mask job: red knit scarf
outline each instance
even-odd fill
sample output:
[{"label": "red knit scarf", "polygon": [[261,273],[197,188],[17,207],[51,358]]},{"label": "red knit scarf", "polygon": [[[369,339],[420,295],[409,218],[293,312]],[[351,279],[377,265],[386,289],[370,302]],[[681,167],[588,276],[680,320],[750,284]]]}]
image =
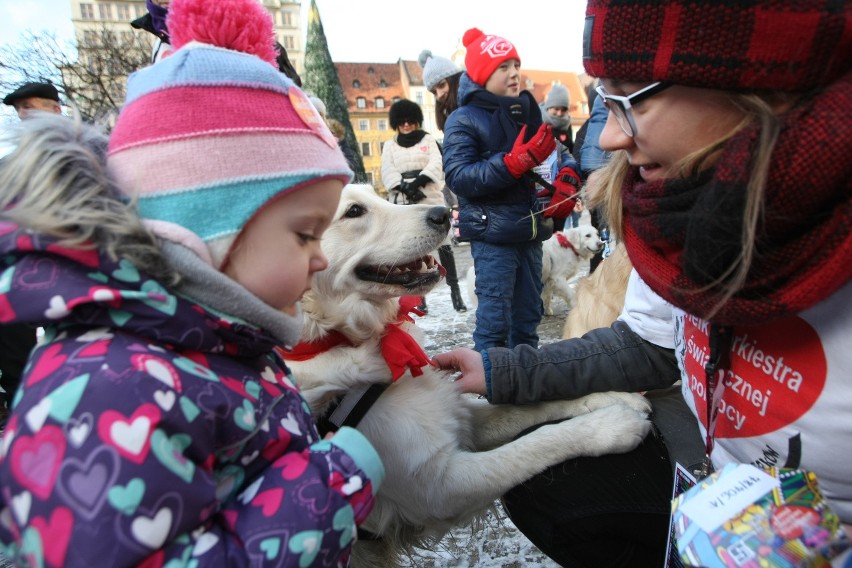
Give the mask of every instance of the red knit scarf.
[{"label": "red knit scarf", "polygon": [[[400,306],[396,321],[386,325],[384,332],[380,340],[380,347],[382,355],[391,370],[392,380],[395,381],[405,373],[406,369],[411,371],[412,376],[420,376],[423,372],[421,368],[432,363],[422,348],[413,337],[401,328],[401,324],[405,322],[415,322],[409,314],[421,316],[425,313],[415,308],[422,299],[418,296],[405,296],[399,299]],[[311,359],[337,346],[342,345],[352,347],[356,346],[346,336],[337,331],[332,331],[324,337],[315,341],[298,343],[291,351],[278,350],[280,355],[286,360],[293,361],[302,361]]]},{"label": "red knit scarf", "polygon": [[773,152],[764,201],[764,210],[758,228],[756,253],[742,288],[713,315],[722,293],[721,285],[707,286],[733,263],[739,252],[747,182],[759,127],[746,128],[727,143],[714,169],[689,179],[644,183],[635,171],[630,172],[623,188],[625,242],[633,264],[644,280],[663,298],[688,312],[720,324],[754,325],[797,313],[822,301],[846,283],[852,274],[852,240],[850,234],[852,183],[852,72],[814,97],[801,102],[782,117],[783,127]]}]

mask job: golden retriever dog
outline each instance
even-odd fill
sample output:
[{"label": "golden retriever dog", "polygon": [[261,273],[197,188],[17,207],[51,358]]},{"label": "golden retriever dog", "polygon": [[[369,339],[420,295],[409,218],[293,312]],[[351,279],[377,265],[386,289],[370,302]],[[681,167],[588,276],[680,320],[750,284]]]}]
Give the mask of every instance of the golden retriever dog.
[{"label": "golden retriever dog", "polygon": [[593,329],[610,326],[620,314],[623,308],[627,285],[632,266],[623,243],[619,243],[608,257],[601,262],[593,273],[577,281],[575,307],[569,312],[563,328],[562,338],[566,339],[580,336]]},{"label": "golden retriever dog", "polygon": [[545,315],[550,316],[554,315],[552,303],[554,296],[559,296],[567,303],[569,311],[574,307],[575,293],[570,281],[578,275],[583,267],[588,265],[589,260],[604,248],[605,243],[601,240],[597,229],[590,225],[582,225],[574,228],[556,232],[542,244],[542,279],[544,286],[542,293],[542,300],[544,304]]},{"label": "golden retriever dog", "polygon": [[[400,297],[426,295],[441,279],[441,270],[429,254],[448,236],[449,211],[442,207],[423,205],[394,205],[380,198],[370,185],[350,185],[345,188],[334,220],[323,237],[323,248],[330,262],[326,270],[314,276],[313,287],[302,300],[305,323],[302,341],[293,351],[320,346],[311,357],[288,361],[304,396],[321,425],[333,408],[332,423],[350,399],[374,384],[384,389],[355,427],[371,441],[384,463],[387,476],[377,495],[376,502],[362,529],[379,538],[357,540],[353,550],[352,566],[394,566],[415,547],[429,547],[454,526],[474,520],[508,490],[552,465],[579,456],[591,456],[629,451],[639,444],[649,430],[648,404],[641,396],[621,393],[601,393],[573,401],[557,401],[528,406],[490,405],[486,400],[460,393],[448,374],[423,361],[421,334],[412,319],[400,312]],[[390,341],[400,346],[400,333],[411,340],[411,353],[422,351],[400,367],[397,357],[383,355],[383,342]],[[572,419],[546,425],[516,439],[519,433],[533,425],[568,418]]]}]

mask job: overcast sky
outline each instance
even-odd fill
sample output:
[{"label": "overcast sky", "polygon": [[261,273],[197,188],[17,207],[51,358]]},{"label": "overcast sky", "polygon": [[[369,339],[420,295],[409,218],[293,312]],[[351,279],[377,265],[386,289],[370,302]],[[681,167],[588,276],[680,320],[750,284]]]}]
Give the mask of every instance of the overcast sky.
[{"label": "overcast sky", "polygon": [[[427,48],[437,55],[449,56],[466,29],[476,26],[485,32],[503,36],[514,42],[521,56],[523,67],[560,71],[582,71],[581,56],[581,42],[585,4],[584,0],[527,0],[508,8],[497,3],[478,0],[428,0],[418,12],[412,9],[412,3],[398,0],[317,0],[332,57],[335,61],[359,61],[392,62],[399,58],[415,59],[422,49]],[[71,37],[71,0],[0,0],[0,43],[16,42],[25,29],[53,31],[61,37]],[[309,2],[305,1],[302,15],[306,20]]]},{"label": "overcast sky", "polygon": [[[436,55],[449,57],[465,31],[471,27],[477,27],[486,33],[501,35],[514,43],[522,59],[522,67],[543,70],[582,72],[581,49],[585,0],[528,0],[515,4],[506,4],[476,0],[429,0],[418,10],[413,10],[413,3],[403,0],[316,0],[332,57],[338,62],[368,62],[391,63],[399,58],[415,60],[423,49],[429,49]],[[54,32],[60,39],[72,38],[71,0],[0,0],[0,44],[17,43],[25,30]],[[0,104],[0,124],[8,119],[9,109]],[[309,0],[304,0],[302,12],[305,32]]]}]

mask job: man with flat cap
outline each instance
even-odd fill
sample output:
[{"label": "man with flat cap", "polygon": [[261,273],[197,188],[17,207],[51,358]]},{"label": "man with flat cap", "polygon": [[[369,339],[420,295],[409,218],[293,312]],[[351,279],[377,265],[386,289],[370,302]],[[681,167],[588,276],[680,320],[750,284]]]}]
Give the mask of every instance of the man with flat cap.
[{"label": "man with flat cap", "polygon": [[[0,429],[5,421],[5,409],[9,407],[20,380],[20,376],[30,351],[36,343],[36,330],[25,324],[0,324]],[[61,114],[58,90],[50,83],[31,83],[24,84],[3,99],[3,103],[14,107],[20,119],[23,120],[40,112]]]},{"label": "man with flat cap", "polygon": [[3,99],[3,103],[14,107],[20,119],[23,120],[32,112],[49,112],[61,114],[61,110],[59,94],[55,86],[49,83],[39,83],[32,82],[24,84]]}]

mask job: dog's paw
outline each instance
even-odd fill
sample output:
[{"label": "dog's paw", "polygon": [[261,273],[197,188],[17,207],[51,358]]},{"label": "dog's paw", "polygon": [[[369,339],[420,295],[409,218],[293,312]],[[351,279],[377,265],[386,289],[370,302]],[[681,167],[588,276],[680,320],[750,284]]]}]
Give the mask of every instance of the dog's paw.
[{"label": "dog's paw", "polygon": [[636,448],[650,431],[652,426],[645,413],[621,404],[615,404],[594,411],[588,414],[569,420],[568,424],[572,423],[581,430],[584,437],[582,455],[589,456],[598,456],[613,453],[624,453]]},{"label": "dog's paw", "polygon": [[617,392],[611,391],[612,392],[594,393],[580,399],[589,412],[613,405],[625,405],[641,413],[648,415],[651,411],[651,403],[643,396],[636,393]]}]

